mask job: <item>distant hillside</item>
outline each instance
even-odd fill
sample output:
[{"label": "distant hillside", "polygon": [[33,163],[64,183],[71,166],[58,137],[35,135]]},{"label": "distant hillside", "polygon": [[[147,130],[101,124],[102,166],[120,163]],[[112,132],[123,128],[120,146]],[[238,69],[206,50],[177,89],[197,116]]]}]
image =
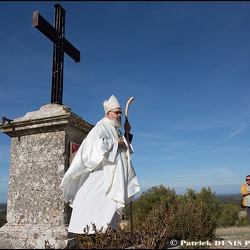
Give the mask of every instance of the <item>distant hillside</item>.
[{"label": "distant hillside", "polygon": [[0,213],[2,211],[6,211],[7,207],[7,203],[0,203]]},{"label": "distant hillside", "polygon": [[234,203],[239,204],[240,201],[242,196],[241,194],[223,194],[219,195],[216,195],[217,199],[218,197],[219,202],[224,203],[222,204],[231,202]]},{"label": "distant hillside", "polygon": [[[242,194],[220,194],[216,195],[216,196],[221,203],[236,202],[238,204],[242,196],[240,195]],[[0,211],[6,210],[7,208],[7,203],[0,203]],[[134,201],[139,198],[137,196]]]}]

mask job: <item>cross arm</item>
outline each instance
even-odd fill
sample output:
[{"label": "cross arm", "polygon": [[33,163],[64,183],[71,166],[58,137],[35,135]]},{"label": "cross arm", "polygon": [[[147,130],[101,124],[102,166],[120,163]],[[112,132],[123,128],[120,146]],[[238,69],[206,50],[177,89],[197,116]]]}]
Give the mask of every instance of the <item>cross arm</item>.
[{"label": "cross arm", "polygon": [[80,51],[75,48],[67,39],[63,38],[63,48],[66,54],[68,54],[76,63],[80,62]]},{"label": "cross arm", "polygon": [[[59,43],[60,41],[60,37],[59,39],[58,34],[55,28],[49,23],[40,15],[39,11],[35,11],[34,13],[33,11],[32,26],[32,27],[36,27],[39,30],[47,37],[52,41],[55,43]],[[62,45],[63,49],[67,55],[68,54],[76,63],[79,62],[80,62],[80,51],[75,48],[66,38],[63,38],[62,41]]]},{"label": "cross arm", "polygon": [[58,35],[56,31],[53,26],[46,21],[40,14],[39,11],[35,11],[34,13],[33,11],[32,23],[32,27],[36,27],[39,30],[47,37],[54,42],[54,43],[59,42]]}]

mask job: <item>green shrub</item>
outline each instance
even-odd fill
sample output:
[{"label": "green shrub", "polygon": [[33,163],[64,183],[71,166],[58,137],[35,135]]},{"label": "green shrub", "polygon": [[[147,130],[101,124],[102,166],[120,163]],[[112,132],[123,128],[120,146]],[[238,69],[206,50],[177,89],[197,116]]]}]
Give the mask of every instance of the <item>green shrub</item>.
[{"label": "green shrub", "polygon": [[[139,221],[143,221],[146,216],[154,209],[160,206],[163,202],[167,202],[169,203],[173,202],[176,198],[175,190],[173,189],[167,188],[162,185],[158,186],[155,186],[146,191],[143,192],[138,199],[134,202],[133,203],[133,211],[135,219]],[[129,219],[130,219],[130,211],[127,211],[127,213],[125,213],[125,217]]]},{"label": "green shrub", "polygon": [[[141,195],[133,204],[133,215],[134,233],[131,234],[129,226],[122,231],[119,225],[116,232],[110,229],[104,234],[98,231],[93,235],[78,235],[79,248],[92,249],[124,248],[147,249],[161,249],[166,247],[172,239],[178,240],[195,241],[201,241],[212,240],[215,234],[216,224],[215,209],[217,205],[209,203],[212,201],[218,204],[210,190],[203,189],[201,194],[190,190],[184,195],[176,195],[173,189],[166,188],[162,185],[157,187],[153,187]],[[130,217],[129,212],[129,206],[125,208],[125,217]]]},{"label": "green shrub", "polygon": [[[98,230],[96,228],[95,224],[92,224],[92,227],[95,233],[93,234],[79,234],[77,237],[78,244],[78,248],[83,249],[122,249],[127,248],[132,246],[137,243],[132,239],[130,232],[123,231],[119,225],[119,219],[117,225],[117,229],[116,231],[112,230],[109,226],[105,233],[102,233],[102,229]],[[87,226],[84,230],[85,233],[88,233],[89,229]]]},{"label": "green shrub", "polygon": [[7,223],[6,216],[6,211],[1,211],[0,214],[0,227],[1,227],[5,224]]},{"label": "green shrub", "polygon": [[[195,203],[194,200],[190,199],[188,201],[184,200],[175,201],[170,204],[166,203],[161,204],[158,208],[153,209],[146,218],[142,221],[136,221],[136,226],[138,234],[144,236],[141,240],[142,243],[149,248],[153,249],[162,248],[168,244],[171,239],[179,240],[194,241],[200,241],[211,240],[214,238],[216,226],[215,218],[211,210],[205,203]],[[148,237],[145,239],[146,234]]]},{"label": "green shrub", "polygon": [[232,203],[225,203],[227,204],[222,204],[220,207],[220,213],[217,220],[219,228],[220,227],[224,227],[235,226],[239,221],[239,212],[240,208],[234,204]]}]

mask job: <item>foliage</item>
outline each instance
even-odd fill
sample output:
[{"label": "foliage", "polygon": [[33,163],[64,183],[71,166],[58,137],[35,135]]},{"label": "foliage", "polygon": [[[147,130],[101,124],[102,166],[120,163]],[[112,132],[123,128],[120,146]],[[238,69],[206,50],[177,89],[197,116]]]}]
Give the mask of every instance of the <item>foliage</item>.
[{"label": "foliage", "polygon": [[238,205],[242,197],[242,194],[238,193],[239,194],[221,194],[216,196],[219,201],[221,204],[225,204],[231,202],[235,204],[236,205]]},{"label": "foliage", "polygon": [[[230,203],[230,198],[223,197],[223,202],[213,193],[210,187],[201,189],[198,193],[191,189],[187,189],[186,193],[182,195],[177,195],[174,189],[164,187],[164,185],[155,186],[142,193],[138,199],[132,203],[133,213],[133,223],[134,227],[133,234],[131,233],[130,222],[125,228],[120,226],[121,221],[119,219],[116,232],[110,228],[104,233],[97,230],[94,224],[92,226],[96,234],[86,234],[78,235],[78,248],[83,249],[122,249],[126,248],[147,249],[159,249],[166,248],[172,239],[178,240],[195,241],[210,241],[214,238],[216,227],[241,226],[249,225],[246,217],[238,216],[246,211],[240,207],[238,200],[238,196]],[[6,210],[0,213],[0,227],[6,223]],[[129,205],[124,208],[125,219],[130,219],[130,207]],[[50,249],[55,248],[47,242],[45,248]],[[204,246],[192,246],[192,249],[197,248],[207,248]],[[186,245],[184,249],[190,248]],[[182,245],[177,247],[181,249]],[[87,232],[88,228],[84,230]]]},{"label": "foliage", "polygon": [[7,223],[6,216],[6,211],[1,211],[0,214],[0,227],[1,227],[5,224]]},{"label": "foliage", "polygon": [[238,220],[236,225],[239,226],[245,227],[249,225],[248,219],[246,215],[245,217],[240,217]]},{"label": "foliage", "polygon": [[137,200],[133,203],[133,207],[134,217],[139,221],[144,220],[145,217],[154,209],[158,207],[164,202],[168,202],[170,203],[175,200],[176,196],[175,191],[174,189],[166,188],[162,185],[158,186],[155,186],[146,191],[143,192]]},{"label": "foliage", "polygon": [[[96,232],[94,235],[78,235],[79,248],[100,248],[104,249],[111,248],[125,248],[132,247],[138,249],[161,249],[166,247],[172,239],[179,240],[199,241],[212,240],[214,237],[216,226],[216,222],[214,214],[215,205],[218,203],[210,189],[203,189],[201,193],[196,193],[192,190],[188,190],[186,195],[176,195],[174,190],[162,186],[154,187],[143,193],[133,204],[134,218],[134,229],[135,233],[131,236],[128,228],[121,230],[119,226],[116,232],[110,229],[105,233]],[[216,204],[210,204],[212,201]]]},{"label": "foliage", "polygon": [[48,242],[50,241],[45,240],[44,243],[45,243],[45,247],[43,248],[48,249],[55,249],[55,247]]},{"label": "foliage", "polygon": [[217,195],[213,192],[212,191],[210,187],[207,188],[203,187],[199,193],[197,193],[193,190],[188,188],[186,194],[184,194],[184,197],[193,199],[197,204],[199,203],[203,203],[207,205],[208,209],[213,213],[216,219],[219,217],[219,213],[220,203],[216,196]]},{"label": "foliage", "polygon": [[[214,214],[216,207],[217,201],[210,189],[203,189],[201,193],[196,194],[193,190],[187,190],[187,194],[177,196],[173,190],[167,189],[163,192],[164,187],[160,186],[161,192],[157,192],[157,187],[155,187],[144,194],[148,197],[153,196],[154,205],[151,206],[152,210],[148,210],[148,215],[143,209],[144,203],[144,198],[136,200],[137,207],[142,208],[135,211],[135,219],[136,229],[140,234],[144,234],[144,232],[148,232],[152,246],[147,241],[147,246],[151,248],[160,247],[164,247],[172,239],[180,240],[182,239],[195,241],[198,240],[209,240],[213,239],[216,227],[216,220]],[[141,215],[138,216],[138,210],[140,214],[143,210],[144,218],[142,221]],[[209,203],[213,201],[213,206]],[[159,199],[156,199],[157,195]],[[159,193],[164,195],[159,195]]]},{"label": "foliage", "polygon": [[227,203],[220,206],[220,213],[218,217],[218,226],[221,227],[227,227],[236,225],[239,220],[239,207],[232,203]]},{"label": "foliage", "polygon": [[95,224],[92,224],[92,229],[93,229],[95,233],[93,234],[88,234],[89,230],[89,228],[88,227],[84,228],[84,233],[86,234],[80,234],[77,236],[78,242],[78,248],[83,249],[122,249],[127,248],[133,245],[134,243],[131,238],[131,234],[125,231],[121,230],[121,228],[119,225],[119,220],[117,226],[117,231],[112,230],[109,226],[105,233],[102,232],[102,228],[98,231]]}]

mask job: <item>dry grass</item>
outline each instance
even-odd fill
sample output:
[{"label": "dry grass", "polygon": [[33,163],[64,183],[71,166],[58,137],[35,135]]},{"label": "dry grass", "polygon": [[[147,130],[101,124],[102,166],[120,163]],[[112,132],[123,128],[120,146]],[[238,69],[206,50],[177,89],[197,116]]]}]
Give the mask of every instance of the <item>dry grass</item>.
[{"label": "dry grass", "polygon": [[181,243],[174,247],[170,245],[165,248],[166,249],[220,249],[250,249],[250,227],[229,227],[225,228],[217,228],[216,231],[216,237],[214,241],[213,242],[207,241],[192,242],[188,242],[183,245]]},{"label": "dry grass", "polygon": [[250,249],[250,227],[248,226],[246,227],[236,227],[218,228],[216,231],[216,240],[213,242],[212,249]]}]

